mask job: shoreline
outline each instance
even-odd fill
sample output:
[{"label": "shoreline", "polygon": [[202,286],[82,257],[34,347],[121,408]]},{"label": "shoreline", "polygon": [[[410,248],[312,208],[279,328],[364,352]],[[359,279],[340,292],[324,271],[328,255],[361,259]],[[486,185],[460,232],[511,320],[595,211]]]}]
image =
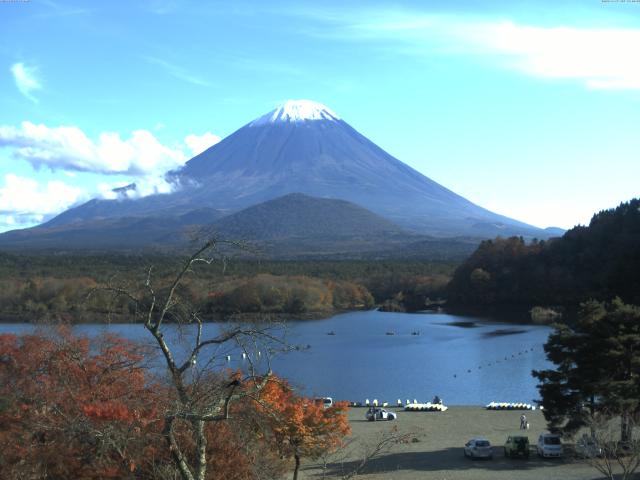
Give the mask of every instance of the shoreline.
[{"label": "shoreline", "polygon": [[[204,323],[215,323],[220,324],[238,322],[247,322],[272,321],[276,322],[289,321],[305,321],[322,320],[345,313],[361,311],[376,310],[376,308],[368,309],[359,309],[343,310],[320,311],[297,313],[255,313],[251,312],[228,314],[220,313],[203,317]],[[83,320],[65,319],[64,316],[71,316],[71,314],[57,314],[55,318],[28,320],[31,315],[13,314],[0,314],[0,324],[13,324],[52,325],[97,325],[120,324],[136,324],[141,323],[134,321],[130,318],[123,318],[123,315],[113,315],[110,320],[100,321],[94,318],[90,318]],[[90,315],[93,317],[107,317],[108,313],[96,313]],[[166,321],[167,324],[172,324],[176,322]]]},{"label": "shoreline", "polygon": [[[322,320],[346,313],[366,311],[378,311],[382,313],[400,313],[410,315],[439,314],[463,317],[470,316],[474,317],[481,322],[502,323],[506,325],[549,325],[534,321],[521,310],[515,310],[509,307],[502,309],[489,308],[485,309],[446,307],[436,309],[427,309],[412,311],[396,311],[383,309],[383,303],[368,309],[364,308],[322,310],[296,313],[284,312],[253,312],[223,313],[219,312],[203,316],[204,323],[217,323],[273,321],[307,321]],[[140,322],[132,321],[130,317],[120,314],[113,314],[110,320],[98,320],[109,316],[108,312],[84,313],[88,318],[79,320],[72,318],[75,314],[67,312],[49,314],[50,318],[42,318],[35,320],[29,320],[34,315],[25,313],[0,313],[0,324],[21,323],[39,325],[93,325],[116,324],[135,324]]]}]

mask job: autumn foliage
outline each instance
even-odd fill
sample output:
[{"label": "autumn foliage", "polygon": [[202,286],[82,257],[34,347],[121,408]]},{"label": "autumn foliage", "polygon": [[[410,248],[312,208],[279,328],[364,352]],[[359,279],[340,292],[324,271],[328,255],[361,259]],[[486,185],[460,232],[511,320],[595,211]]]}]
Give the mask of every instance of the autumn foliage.
[{"label": "autumn foliage", "polygon": [[[52,333],[25,335],[0,335],[0,461],[3,479],[83,479],[126,478],[147,479],[178,478],[166,441],[162,436],[167,412],[171,411],[175,400],[167,384],[154,378],[145,366],[152,352],[135,343],[109,335],[93,341],[72,335],[68,330],[61,329]],[[283,380],[273,377],[256,398],[248,398],[235,405],[228,421],[207,423],[206,428],[208,467],[206,479],[251,480],[261,478],[280,478],[292,465],[291,459],[313,458],[340,445],[341,440],[349,431],[343,403],[328,409],[296,394]],[[194,451],[189,422],[183,421],[175,425],[176,435],[184,451]],[[219,372],[209,380],[228,383],[236,377],[229,372]]]},{"label": "autumn foliage", "polygon": [[275,379],[268,383],[261,393],[261,406],[270,424],[270,428],[278,450],[281,455],[295,460],[294,480],[297,474],[302,458],[316,459],[325,453],[335,450],[342,444],[344,437],[351,432],[346,413],[348,409],[348,402],[337,402],[329,408],[325,408],[323,403],[307,398],[296,395],[287,382],[281,379]]},{"label": "autumn foliage", "polygon": [[125,478],[137,470],[143,456],[151,446],[147,444],[146,437],[156,429],[160,420],[156,403],[147,401],[153,394],[153,385],[146,383],[142,362],[144,354],[141,348],[125,340],[109,336],[104,337],[99,345],[91,344],[87,339],[74,337],[65,330],[59,330],[55,336],[30,335],[24,336],[0,335],[0,461],[8,478]]}]

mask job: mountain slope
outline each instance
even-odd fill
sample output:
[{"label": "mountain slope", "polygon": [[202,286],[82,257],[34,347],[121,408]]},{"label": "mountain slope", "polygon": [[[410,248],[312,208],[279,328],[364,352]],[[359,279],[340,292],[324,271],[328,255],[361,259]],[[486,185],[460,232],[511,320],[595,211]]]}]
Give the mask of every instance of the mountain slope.
[{"label": "mountain slope", "polygon": [[190,233],[200,230],[204,224],[210,224],[221,216],[221,212],[207,208],[202,208],[179,215],[165,215],[161,216],[98,218],[94,220],[80,220],[67,224],[47,224],[29,229],[16,230],[0,235],[0,247],[6,250],[22,250],[89,251],[94,252],[112,250],[124,252],[135,252],[151,248],[162,250],[183,246],[188,240]]},{"label": "mountain slope", "polygon": [[60,215],[51,221],[49,225],[63,225],[74,221],[123,216],[148,216],[160,211],[179,214],[202,206],[233,211],[290,193],[299,192],[312,196],[347,200],[377,213],[402,226],[428,235],[447,236],[468,235],[484,237],[514,234],[544,238],[549,235],[545,231],[491,212],[472,203],[421,174],[395,158],[367,139],[326,107],[309,101],[292,101],[241,128],[214,146],[192,159],[181,169],[170,173],[167,178],[177,187],[173,193],[134,199],[94,200]]},{"label": "mountain slope", "polygon": [[[107,248],[131,242],[137,245],[175,243],[168,228],[178,232],[185,223],[183,216],[189,216],[189,225],[210,225],[215,219],[270,200],[297,192],[308,196],[351,202],[380,216],[406,230],[427,236],[488,238],[513,235],[547,238],[551,233],[483,209],[421,174],[395,158],[367,139],[325,106],[309,101],[291,101],[246,125],[188,162],[181,169],[167,173],[166,178],[174,187],[172,192],[139,198],[134,186],[114,191],[119,197],[111,200],[95,199],[62,213],[45,224],[22,232],[0,235],[0,246],[10,244],[18,237],[27,245],[30,237],[39,245],[47,245],[47,238],[63,244],[66,238],[74,245],[82,238],[92,237],[82,229],[90,230],[95,237],[104,228],[99,244]],[[137,231],[137,223],[150,219],[155,223],[165,223],[160,227],[154,226],[146,237]],[[274,238],[266,224],[260,227],[260,215],[255,214],[252,220],[264,238]],[[313,230],[318,237],[322,232],[318,228]],[[309,227],[301,216],[296,219]],[[341,222],[337,221],[327,227],[333,228]],[[215,215],[199,215],[204,211]],[[357,235],[357,228],[350,233]]]}]

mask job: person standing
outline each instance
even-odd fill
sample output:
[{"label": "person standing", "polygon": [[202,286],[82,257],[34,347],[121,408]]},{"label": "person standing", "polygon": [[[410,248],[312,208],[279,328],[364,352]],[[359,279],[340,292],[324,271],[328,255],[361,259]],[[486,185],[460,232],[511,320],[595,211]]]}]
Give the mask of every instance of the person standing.
[{"label": "person standing", "polygon": [[527,419],[524,413],[520,417],[520,429],[526,429],[527,427]]}]

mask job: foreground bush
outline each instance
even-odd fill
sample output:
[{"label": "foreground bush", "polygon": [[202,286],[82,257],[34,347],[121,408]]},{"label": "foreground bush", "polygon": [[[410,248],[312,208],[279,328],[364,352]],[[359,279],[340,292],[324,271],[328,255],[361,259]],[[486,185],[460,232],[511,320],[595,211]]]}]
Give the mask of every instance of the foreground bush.
[{"label": "foreground bush", "polygon": [[[102,479],[106,478],[173,479],[180,477],[165,437],[166,418],[175,408],[176,400],[167,384],[154,379],[147,368],[153,352],[130,341],[107,335],[94,340],[76,337],[65,328],[54,332],[19,336],[10,334],[0,335],[0,461],[3,479]],[[234,405],[228,420],[205,424],[207,462],[206,479],[245,480],[279,478],[292,466],[292,458],[313,457],[337,447],[348,432],[344,404],[326,410],[307,399],[297,396],[285,382],[273,376],[258,397],[248,397]],[[206,390],[203,383],[187,387],[197,394],[196,387],[208,392],[238,383],[239,374],[229,372],[209,372]],[[190,433],[192,426],[188,420],[176,420],[172,431],[183,452],[197,452]],[[250,385],[237,387],[251,389]]]}]

